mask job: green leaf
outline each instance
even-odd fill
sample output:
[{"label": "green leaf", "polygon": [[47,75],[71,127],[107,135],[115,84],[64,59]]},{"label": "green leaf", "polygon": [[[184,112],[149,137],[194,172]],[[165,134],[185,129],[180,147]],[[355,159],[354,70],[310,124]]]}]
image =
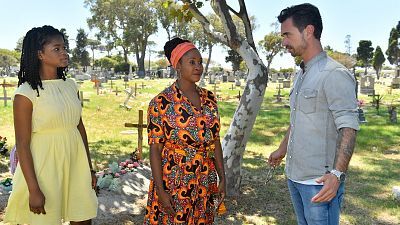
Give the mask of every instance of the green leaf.
[{"label": "green leaf", "polygon": [[201,8],[204,4],[203,2],[196,2],[196,6],[197,8]]}]

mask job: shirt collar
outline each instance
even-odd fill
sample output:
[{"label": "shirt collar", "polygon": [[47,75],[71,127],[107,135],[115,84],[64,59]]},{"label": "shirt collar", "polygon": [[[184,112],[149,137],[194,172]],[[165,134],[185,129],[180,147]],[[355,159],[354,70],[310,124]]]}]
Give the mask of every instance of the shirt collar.
[{"label": "shirt collar", "polygon": [[[206,93],[205,89],[202,88],[197,85],[196,84],[196,89],[198,92],[200,96],[201,100],[204,99],[205,95],[206,97]],[[182,89],[181,91],[177,82],[177,79],[173,84],[173,86],[172,84],[174,90],[180,94],[184,96],[183,91],[182,93]]]},{"label": "shirt collar", "polygon": [[304,66],[304,71],[308,71],[313,65],[322,59],[326,58],[327,57],[327,53],[324,51],[321,52],[315,56],[308,62],[305,65],[303,61],[302,63]]}]

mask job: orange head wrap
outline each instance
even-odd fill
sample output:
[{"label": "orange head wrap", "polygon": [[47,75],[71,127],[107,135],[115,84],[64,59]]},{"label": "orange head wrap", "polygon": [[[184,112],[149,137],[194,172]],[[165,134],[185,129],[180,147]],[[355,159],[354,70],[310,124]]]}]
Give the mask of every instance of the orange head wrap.
[{"label": "orange head wrap", "polygon": [[196,48],[197,47],[190,42],[185,42],[176,46],[171,53],[171,56],[170,61],[174,69],[176,69],[176,67],[181,57],[187,52],[192,49]]}]

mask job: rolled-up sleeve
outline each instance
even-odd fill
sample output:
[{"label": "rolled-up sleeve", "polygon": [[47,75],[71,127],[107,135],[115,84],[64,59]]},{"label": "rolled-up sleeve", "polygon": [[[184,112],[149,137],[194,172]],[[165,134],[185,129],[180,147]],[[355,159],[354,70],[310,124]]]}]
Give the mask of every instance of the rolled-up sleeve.
[{"label": "rolled-up sleeve", "polygon": [[357,102],[355,92],[355,87],[356,83],[354,77],[344,68],[338,68],[333,70],[327,78],[324,83],[324,89],[329,109],[332,113],[337,130],[345,127],[354,129],[359,131],[359,124],[357,110]]}]

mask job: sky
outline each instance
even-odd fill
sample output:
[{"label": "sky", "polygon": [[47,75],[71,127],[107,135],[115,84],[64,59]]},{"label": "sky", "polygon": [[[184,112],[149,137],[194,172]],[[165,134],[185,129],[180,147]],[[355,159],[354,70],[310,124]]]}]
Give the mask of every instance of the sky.
[{"label": "sky", "polygon": [[[390,31],[400,20],[400,0],[362,0],[310,0],[309,3],[313,4],[319,8],[324,26],[321,39],[322,45],[329,46],[338,51],[347,52],[344,43],[346,35],[351,35],[351,54],[356,53],[356,49],[360,40],[371,40],[374,48],[379,45],[385,53],[387,48]],[[77,29],[82,28],[89,34],[89,38],[94,38],[95,31],[90,31],[86,21],[91,15],[88,8],[84,8],[84,0],[0,0],[0,48],[14,49],[19,38],[33,27],[51,25],[58,29],[65,28],[70,39],[74,39],[77,33]],[[292,0],[246,0],[246,4],[248,13],[255,16],[257,27],[253,33],[256,44],[267,34],[276,29],[270,25],[277,21],[277,16],[282,9],[292,5],[304,3],[304,1]],[[283,56],[275,58],[272,64],[273,69],[294,67],[294,60],[288,53]],[[226,50],[221,47],[213,49],[212,60],[216,61],[226,68],[230,68],[230,64],[225,63]],[[150,36],[150,39],[158,44],[154,50],[161,50],[167,38],[166,32],[160,27],[157,34]],[[237,9],[237,0],[227,0],[227,3]],[[211,8],[205,7],[201,10],[207,14]],[[71,42],[71,47],[76,46]],[[202,56],[208,56],[205,52]],[[262,59],[266,62],[263,55]]]}]

